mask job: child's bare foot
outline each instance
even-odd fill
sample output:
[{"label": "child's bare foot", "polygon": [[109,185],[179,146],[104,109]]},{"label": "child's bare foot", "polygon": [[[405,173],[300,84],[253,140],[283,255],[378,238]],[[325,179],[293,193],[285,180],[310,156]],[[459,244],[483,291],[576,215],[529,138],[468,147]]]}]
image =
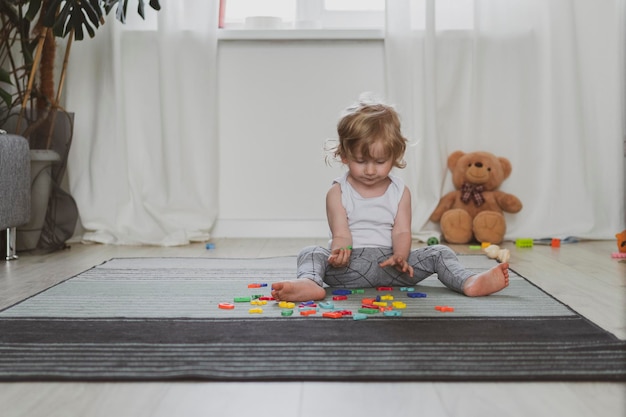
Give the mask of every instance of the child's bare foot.
[{"label": "child's bare foot", "polygon": [[272,289],[271,294],[276,300],[283,301],[298,302],[324,299],[326,295],[326,291],[316,283],[309,279],[304,278],[290,281],[283,281],[272,284]]},{"label": "child's bare foot", "polygon": [[500,263],[489,270],[471,277],[465,282],[463,290],[465,295],[474,297],[477,296],[485,296],[500,291],[509,285],[509,276],[508,263]]}]

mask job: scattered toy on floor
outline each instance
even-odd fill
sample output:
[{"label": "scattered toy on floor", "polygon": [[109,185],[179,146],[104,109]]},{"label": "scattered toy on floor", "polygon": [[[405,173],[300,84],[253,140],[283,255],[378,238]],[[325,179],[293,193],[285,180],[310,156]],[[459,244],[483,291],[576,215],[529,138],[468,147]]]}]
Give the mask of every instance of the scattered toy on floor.
[{"label": "scattered toy on floor", "polygon": [[427,296],[427,294],[426,293],[418,292],[408,292],[407,295],[410,298],[426,298]]},{"label": "scattered toy on floor", "polygon": [[532,248],[534,243],[533,239],[529,238],[518,238],[520,239],[516,239],[515,243],[517,248]]},{"label": "scattered toy on floor", "polygon": [[[393,287],[385,286],[375,288],[379,294],[374,297],[362,299],[361,307],[355,312],[343,309],[335,308],[334,301],[341,301],[350,299],[348,295],[365,294],[365,289],[337,289],[332,291],[333,294],[341,294],[332,296],[333,301],[320,301],[321,302],[309,301],[303,302],[298,305],[298,312],[300,316],[311,316],[320,313],[323,318],[339,319],[345,317],[350,317],[356,320],[365,320],[368,316],[379,315],[387,317],[400,317],[404,314],[399,310],[407,309],[407,303],[400,301],[394,301],[394,296],[388,292],[398,291],[406,293],[409,298],[427,298],[427,293],[416,292],[414,287]],[[248,309],[248,313],[261,315],[265,312],[261,307],[267,305],[269,301],[276,301],[273,297],[260,294],[250,296],[234,297],[232,301],[218,303],[218,307],[223,310],[234,310],[237,304],[247,302],[252,307]],[[284,317],[293,316],[296,303],[284,301],[277,301],[275,305],[281,309],[279,314]],[[251,289],[269,287],[268,284],[253,283],[246,286]],[[437,310],[444,312],[455,311],[451,306],[437,306]]]},{"label": "scattered toy on floor", "polygon": [[562,245],[560,244],[578,243],[578,239],[574,237],[569,236],[564,238],[548,238],[534,239],[533,242],[536,245],[545,245],[555,247],[559,247]]},{"label": "scattered toy on floor", "polygon": [[483,250],[490,259],[495,259],[499,262],[503,263],[507,263],[510,258],[510,251],[507,249],[502,249],[497,245],[490,245],[483,249]]}]

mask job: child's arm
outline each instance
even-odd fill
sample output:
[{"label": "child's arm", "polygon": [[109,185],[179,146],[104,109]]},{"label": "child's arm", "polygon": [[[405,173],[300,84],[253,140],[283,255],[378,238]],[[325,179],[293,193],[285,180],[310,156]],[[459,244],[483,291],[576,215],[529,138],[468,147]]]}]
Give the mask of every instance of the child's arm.
[{"label": "child's arm", "polygon": [[393,255],[388,259],[380,264],[380,267],[393,266],[400,271],[409,274],[412,278],[413,274],[413,268],[407,262],[408,256],[411,249],[412,238],[411,227],[411,220],[412,216],[411,207],[411,199],[410,192],[406,186],[403,195],[401,198],[392,231],[392,239]]},{"label": "child's arm", "polygon": [[331,250],[331,255],[328,262],[335,267],[344,267],[349,265],[352,243],[352,236],[350,231],[346,212],[341,201],[341,189],[339,184],[335,183],[331,188],[327,194],[326,203],[327,218],[331,232],[332,237]]},{"label": "child's arm", "polygon": [[411,249],[412,238],[411,227],[412,212],[411,205],[411,197],[410,192],[406,186],[404,192],[399,204],[393,228],[392,229],[392,241],[394,256],[400,256],[406,260]]}]

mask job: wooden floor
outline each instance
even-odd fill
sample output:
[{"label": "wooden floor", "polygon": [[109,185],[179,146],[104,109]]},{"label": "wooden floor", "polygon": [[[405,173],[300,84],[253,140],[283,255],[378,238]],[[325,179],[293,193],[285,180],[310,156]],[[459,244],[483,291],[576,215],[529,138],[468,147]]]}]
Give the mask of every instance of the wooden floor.
[{"label": "wooden floor", "polygon": [[[310,382],[278,383],[254,383],[0,383],[0,414],[4,417],[74,416],[87,417],[99,416],[132,417],[155,416],[290,416],[429,416],[477,416],[626,417],[626,384],[608,383],[314,383]],[[594,241],[563,245],[559,249],[542,246],[520,249],[509,243],[501,246],[511,249],[511,268],[594,322],[626,341],[626,264],[610,257],[616,250],[615,241]],[[0,262],[0,310],[113,257],[264,257],[294,255],[306,244],[325,244],[325,240],[301,239],[217,239],[213,250],[206,250],[204,244],[168,248],[91,245],[73,244],[71,249],[44,256],[22,255],[18,261]],[[458,253],[477,253],[468,247],[452,245]]]}]

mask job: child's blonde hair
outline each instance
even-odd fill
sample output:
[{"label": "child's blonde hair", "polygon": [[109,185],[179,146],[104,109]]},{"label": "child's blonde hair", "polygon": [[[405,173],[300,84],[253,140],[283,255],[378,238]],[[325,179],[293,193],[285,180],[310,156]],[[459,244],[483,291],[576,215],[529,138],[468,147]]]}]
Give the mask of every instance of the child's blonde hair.
[{"label": "child's blonde hair", "polygon": [[393,107],[374,100],[362,98],[357,103],[347,108],[337,126],[339,141],[338,145],[332,150],[335,158],[340,159],[354,160],[356,155],[366,158],[370,158],[370,148],[375,143],[382,143],[386,155],[392,159],[395,167],[403,168],[407,165],[403,158],[406,149],[407,139],[402,135],[399,115]]}]

